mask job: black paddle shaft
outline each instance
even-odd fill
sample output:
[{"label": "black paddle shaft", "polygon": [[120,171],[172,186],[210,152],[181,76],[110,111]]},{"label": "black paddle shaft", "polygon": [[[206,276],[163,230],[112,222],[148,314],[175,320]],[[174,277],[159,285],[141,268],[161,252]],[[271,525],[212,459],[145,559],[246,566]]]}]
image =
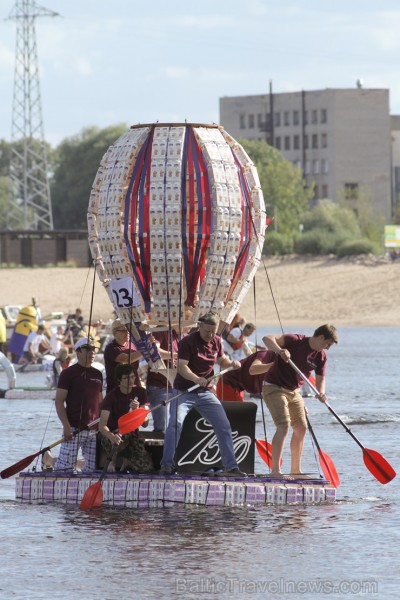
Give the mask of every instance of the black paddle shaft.
[{"label": "black paddle shaft", "polygon": [[351,430],[344,422],[329,404],[327,401],[326,403],[325,403],[328,409],[338,421],[345,429],[347,432],[354,440],[359,446],[362,450],[364,450],[364,446],[363,445],[354,434]]},{"label": "black paddle shaft", "polygon": [[321,450],[318,442],[312,427],[308,417],[308,415],[306,415],[307,425],[311,435],[319,453],[321,452]]}]

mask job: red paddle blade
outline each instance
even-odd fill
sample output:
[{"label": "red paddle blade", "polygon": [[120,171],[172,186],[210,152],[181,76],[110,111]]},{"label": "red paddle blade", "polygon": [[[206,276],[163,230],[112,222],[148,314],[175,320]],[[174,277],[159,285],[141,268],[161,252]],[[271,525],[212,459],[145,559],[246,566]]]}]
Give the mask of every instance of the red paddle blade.
[{"label": "red paddle blade", "polygon": [[[268,465],[271,470],[272,468],[272,445],[264,440],[255,439],[255,443],[256,441],[256,446],[260,456],[264,462]],[[280,465],[282,465],[282,458],[280,461]]]},{"label": "red paddle blade", "polygon": [[270,469],[272,469],[272,449],[270,444],[264,440],[262,440],[256,439],[255,441],[258,452],[262,460],[267,464]]},{"label": "red paddle blade", "polygon": [[98,508],[101,507],[103,498],[102,484],[101,480],[100,480],[88,487],[81,501],[80,506],[80,510],[86,510],[94,508]]},{"label": "red paddle blade", "polygon": [[1,471],[1,478],[4,479],[8,478],[18,473],[30,465],[33,460],[41,454],[41,451],[36,453],[22,459],[18,462],[11,466]]},{"label": "red paddle blade", "polygon": [[396,473],[394,470],[385,458],[381,454],[374,450],[363,448],[363,457],[365,465],[378,481],[383,484],[386,484],[396,477]]},{"label": "red paddle blade", "polygon": [[319,461],[324,475],[326,479],[331,483],[333,487],[338,488],[340,484],[340,479],[337,472],[334,464],[331,458],[323,451],[319,448]]},{"label": "red paddle blade", "polygon": [[127,413],[119,418],[118,423],[118,429],[121,434],[125,434],[135,430],[136,429],[141,426],[146,419],[150,411],[145,408],[138,408],[131,412]]}]

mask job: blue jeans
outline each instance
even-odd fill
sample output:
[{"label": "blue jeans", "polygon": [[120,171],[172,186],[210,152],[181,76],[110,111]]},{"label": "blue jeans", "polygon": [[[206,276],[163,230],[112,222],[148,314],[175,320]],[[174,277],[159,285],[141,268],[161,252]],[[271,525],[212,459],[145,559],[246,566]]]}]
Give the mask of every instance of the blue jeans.
[{"label": "blue jeans", "polygon": [[[234,452],[231,427],[225,411],[217,397],[209,390],[196,391],[190,392],[184,392],[178,399],[171,401],[170,412],[170,416],[165,436],[163,456],[161,465],[165,467],[174,467],[174,458],[175,450],[179,440],[184,420],[190,409],[194,407],[212,426],[218,441],[222,462],[225,469],[231,469],[238,466]],[[174,396],[183,392],[181,390],[173,389],[172,394]]]},{"label": "blue jeans", "polygon": [[[159,405],[173,395],[172,390],[165,387],[147,386],[147,396],[151,409]],[[168,410],[168,406],[161,406],[151,413],[153,420],[153,430],[165,432],[167,424]]]}]

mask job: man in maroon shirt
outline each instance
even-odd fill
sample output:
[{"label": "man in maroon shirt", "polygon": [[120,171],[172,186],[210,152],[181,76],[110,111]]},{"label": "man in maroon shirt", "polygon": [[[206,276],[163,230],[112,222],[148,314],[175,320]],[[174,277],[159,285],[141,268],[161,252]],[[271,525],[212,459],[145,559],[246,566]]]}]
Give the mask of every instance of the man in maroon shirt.
[{"label": "man in maroon shirt", "polygon": [[316,377],[316,387],[319,392],[318,399],[322,402],[327,402],[327,397],[325,393],[325,374],[327,357],[325,351],[338,341],[338,335],[335,327],[331,325],[322,325],[316,329],[311,337],[297,334],[271,335],[263,337],[263,341],[267,348],[276,354],[275,362],[264,378],[263,397],[274,421],[276,427],[276,431],[272,441],[272,474],[280,475],[280,463],[286,438],[291,424],[293,431],[291,442],[291,474],[296,475],[301,474],[301,459],[307,426],[304,402],[299,390],[304,382],[294,369],[288,364],[289,358],[308,378],[314,370]]},{"label": "man in maroon shirt", "polygon": [[261,393],[263,380],[265,374],[271,367],[275,359],[275,353],[267,350],[260,350],[241,360],[241,368],[230,372],[219,378],[216,388],[217,397],[222,401],[235,401],[244,402],[244,391],[253,395]]},{"label": "man in maroon shirt", "polygon": [[102,399],[102,388],[103,380],[101,372],[92,366],[96,353],[95,343],[92,338],[79,338],[74,347],[76,352],[77,363],[65,369],[61,372],[56,393],[55,402],[57,414],[63,426],[65,440],[60,447],[60,453],[55,465],[55,470],[73,470],[75,466],[79,449],[81,449],[85,461],[81,471],[93,471],[96,467],[96,431],[78,431],[100,416],[100,403]]},{"label": "man in maroon shirt", "polygon": [[[223,369],[231,366],[235,369],[240,368],[240,363],[229,359],[224,353],[220,336],[216,335],[219,319],[214,313],[208,313],[199,319],[199,328],[180,340],[178,351],[178,371],[174,383],[173,395],[180,396],[171,402],[169,423],[165,434],[164,449],[160,473],[169,475],[175,471],[174,456],[176,447],[178,443],[185,417],[191,408],[196,408],[203,418],[207,419],[213,427],[218,443],[225,475],[234,476],[246,476],[239,470],[234,452],[231,427],[225,411],[217,397],[210,391],[208,380],[214,373],[214,367],[216,363]],[[197,389],[190,392],[187,390],[197,384]]]},{"label": "man in maroon shirt", "polygon": [[129,339],[128,331],[125,325],[120,319],[116,319],[112,324],[112,331],[114,338],[107,345],[104,352],[104,360],[106,375],[106,393],[108,393],[118,385],[115,375],[115,369],[118,364],[133,364],[136,373],[141,354],[133,343]]}]

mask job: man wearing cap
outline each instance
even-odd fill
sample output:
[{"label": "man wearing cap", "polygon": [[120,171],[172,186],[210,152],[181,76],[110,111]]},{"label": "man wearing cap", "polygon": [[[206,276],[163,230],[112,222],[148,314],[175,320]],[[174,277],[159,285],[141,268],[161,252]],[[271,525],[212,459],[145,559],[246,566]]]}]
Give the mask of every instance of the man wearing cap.
[{"label": "man wearing cap", "polygon": [[[199,328],[185,337],[179,342],[178,353],[178,373],[174,381],[173,395],[180,396],[171,402],[169,421],[165,436],[163,456],[161,463],[161,474],[171,474],[175,472],[174,458],[175,450],[178,444],[184,420],[190,409],[194,407],[212,425],[218,441],[224,471],[223,475],[246,476],[239,470],[234,452],[231,427],[223,407],[215,395],[209,388],[208,380],[214,373],[214,367],[217,363],[221,369],[232,367],[236,369],[241,367],[240,362],[231,360],[224,355],[220,336],[216,334],[219,321],[218,316],[212,313],[208,313],[199,318]],[[194,385],[200,386],[191,392],[186,391]]]},{"label": "man wearing cap", "polygon": [[106,375],[106,385],[107,383],[106,394],[119,385],[115,377],[115,369],[118,364],[132,364],[136,374],[141,353],[137,350],[135,345],[129,340],[128,330],[122,321],[117,318],[112,324],[113,339],[107,345],[104,352],[104,360]]},{"label": "man wearing cap", "polygon": [[81,449],[85,461],[81,471],[92,471],[96,469],[96,432],[92,430],[79,431],[100,416],[100,404],[102,400],[102,388],[103,380],[101,372],[92,366],[95,356],[96,349],[94,339],[87,338],[79,338],[74,347],[77,358],[77,363],[65,369],[61,372],[56,393],[55,402],[57,414],[63,426],[63,436],[65,440],[60,447],[60,453],[54,468],[58,470],[74,470],[79,449]]}]

